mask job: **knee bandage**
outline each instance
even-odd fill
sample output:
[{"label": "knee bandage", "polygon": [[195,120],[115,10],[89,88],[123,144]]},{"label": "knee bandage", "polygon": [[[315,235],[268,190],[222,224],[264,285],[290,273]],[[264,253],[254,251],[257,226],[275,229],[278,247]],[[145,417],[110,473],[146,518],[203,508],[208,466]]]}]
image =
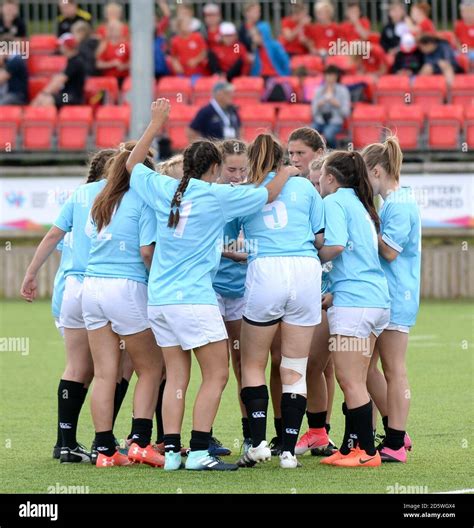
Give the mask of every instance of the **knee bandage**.
[{"label": "knee bandage", "polygon": [[289,358],[282,355],[281,363],[281,367],[292,370],[297,373],[301,376],[296,382],[290,385],[286,384],[282,384],[282,392],[284,393],[307,394],[306,377],[306,372],[307,368],[308,358]]}]

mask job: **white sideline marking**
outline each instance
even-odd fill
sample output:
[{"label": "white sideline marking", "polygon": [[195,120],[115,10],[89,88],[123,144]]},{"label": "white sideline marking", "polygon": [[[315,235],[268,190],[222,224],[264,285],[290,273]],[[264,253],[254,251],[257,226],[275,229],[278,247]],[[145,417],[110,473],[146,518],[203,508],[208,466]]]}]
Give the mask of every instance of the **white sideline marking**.
[{"label": "white sideline marking", "polygon": [[470,493],[474,493],[474,488],[470,489],[468,489],[454,490],[442,492],[435,492],[432,494],[459,494]]},{"label": "white sideline marking", "polygon": [[428,341],[433,340],[439,338],[439,336],[437,335],[413,335],[411,336],[410,337],[410,341],[426,340]]}]

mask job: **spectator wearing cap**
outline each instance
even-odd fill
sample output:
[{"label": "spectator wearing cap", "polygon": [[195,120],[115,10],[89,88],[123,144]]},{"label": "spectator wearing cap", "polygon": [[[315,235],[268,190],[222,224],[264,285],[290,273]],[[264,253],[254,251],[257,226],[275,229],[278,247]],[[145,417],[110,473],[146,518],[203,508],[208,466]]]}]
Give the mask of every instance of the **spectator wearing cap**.
[{"label": "spectator wearing cap", "polygon": [[100,42],[96,52],[96,68],[100,71],[102,75],[116,77],[120,84],[128,76],[130,65],[130,49],[128,41],[123,39],[122,34],[122,25],[120,21],[114,20],[107,24],[107,29],[106,38]]},{"label": "spectator wearing cap", "polygon": [[423,55],[423,65],[419,73],[424,75],[443,74],[448,85],[453,84],[455,73],[464,73],[456,61],[454,52],[449,43],[431,34],[425,34],[418,41],[418,46]]},{"label": "spectator wearing cap", "polygon": [[99,38],[104,39],[107,37],[107,25],[111,22],[119,22],[121,25],[121,37],[126,41],[129,37],[129,29],[127,24],[123,20],[123,9],[122,5],[115,2],[111,2],[106,5],[104,9],[104,13],[105,23],[99,25],[96,31],[96,34]]},{"label": "spectator wearing cap", "polygon": [[26,24],[19,14],[18,0],[4,0],[0,8],[0,37],[2,40],[23,38],[27,37]]},{"label": "spectator wearing cap", "polygon": [[408,75],[410,76],[418,74],[423,64],[423,53],[418,49],[415,37],[410,33],[404,33],[401,38],[399,49],[395,56],[394,62],[391,69],[391,74]]},{"label": "spectator wearing cap", "polygon": [[260,76],[266,78],[276,76],[287,76],[291,74],[289,57],[284,48],[279,41],[275,40],[272,36],[270,25],[266,22],[260,21],[251,29],[251,34],[254,50],[254,57],[250,75],[255,76]]},{"label": "spectator wearing cap", "polygon": [[178,34],[171,38],[169,60],[171,67],[175,74],[182,74],[186,76],[197,75],[205,75],[208,73],[207,62],[207,45],[202,35],[198,32],[193,31],[192,26],[192,19],[189,17],[183,17],[177,19],[177,26]]},{"label": "spectator wearing cap", "polygon": [[59,37],[66,33],[71,33],[72,24],[80,20],[91,23],[91,15],[87,11],[80,9],[76,1],[74,0],[58,0],[58,6],[60,13],[58,20],[57,35]]},{"label": "spectator wearing cap", "polygon": [[235,77],[248,74],[250,69],[250,61],[248,53],[244,45],[238,41],[238,36],[236,26],[230,22],[222,22],[219,27],[220,43],[215,45],[213,49],[209,51],[209,66],[212,74],[225,74],[229,82]]},{"label": "spectator wearing cap", "polygon": [[325,69],[324,76],[324,82],[316,91],[312,103],[312,111],[314,123],[314,128],[325,137],[328,147],[332,148],[336,148],[336,136],[342,129],[344,121],[350,114],[351,106],[350,94],[348,88],[340,83],[340,79],[341,71],[336,66],[330,65]]},{"label": "spectator wearing cap", "polygon": [[203,10],[204,18],[204,22],[203,35],[206,40],[208,46],[211,51],[216,46],[220,44],[220,33],[219,28],[222,20],[220,7],[216,4],[212,3],[209,3],[204,6]]},{"label": "spectator wearing cap", "polygon": [[32,102],[32,106],[50,106],[55,105],[59,108],[65,105],[78,105],[83,104],[84,96],[84,87],[86,75],[86,68],[79,54],[78,47],[78,43],[71,33],[66,33],[58,39],[61,53],[67,58],[67,63],[64,72],[54,75],[50,81],[46,86],[36,97]]},{"label": "spectator wearing cap", "polygon": [[311,22],[308,12],[307,5],[299,1],[290,5],[291,14],[282,19],[281,27],[282,27],[280,40],[286,51],[290,56],[309,53],[306,44],[306,40],[305,33],[307,28]]},{"label": "spectator wearing cap", "polygon": [[20,55],[8,55],[0,51],[0,105],[23,105],[28,103],[28,73],[25,60]]},{"label": "spectator wearing cap", "polygon": [[189,140],[193,141],[200,138],[205,138],[221,140],[239,138],[240,120],[237,110],[233,104],[233,98],[234,88],[231,83],[223,82],[218,82],[213,89],[211,102],[200,109],[190,124],[187,132]]},{"label": "spectator wearing cap", "polygon": [[400,40],[403,35],[410,32],[409,28],[405,20],[407,16],[404,3],[400,0],[393,0],[390,4],[388,12],[389,17],[389,21],[382,29],[380,40],[380,44],[386,53],[389,53],[394,56],[400,49]]},{"label": "spectator wearing cap", "polygon": [[410,16],[406,18],[406,19],[410,32],[416,37],[426,34],[434,34],[436,30],[432,21],[429,17],[431,12],[431,6],[426,2],[424,1],[419,3],[413,4],[410,10]]},{"label": "spectator wearing cap", "polygon": [[462,53],[465,52],[466,47],[471,61],[474,61],[474,2],[471,0],[464,0],[460,6],[461,20],[457,20],[455,24],[455,34]]},{"label": "spectator wearing cap", "polygon": [[358,1],[349,1],[346,6],[345,15],[346,20],[340,24],[340,30],[343,37],[349,42],[368,39],[370,32],[370,22],[368,18],[362,16],[360,5]]}]

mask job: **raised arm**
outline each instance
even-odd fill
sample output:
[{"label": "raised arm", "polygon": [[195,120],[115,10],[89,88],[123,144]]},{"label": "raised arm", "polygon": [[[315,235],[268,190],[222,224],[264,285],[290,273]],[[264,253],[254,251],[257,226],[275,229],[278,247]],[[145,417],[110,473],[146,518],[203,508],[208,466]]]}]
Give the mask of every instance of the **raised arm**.
[{"label": "raised arm", "polygon": [[267,203],[271,203],[277,198],[284,186],[287,181],[291,176],[295,176],[300,173],[298,168],[289,165],[280,167],[275,176],[266,186],[268,193],[268,198]]}]

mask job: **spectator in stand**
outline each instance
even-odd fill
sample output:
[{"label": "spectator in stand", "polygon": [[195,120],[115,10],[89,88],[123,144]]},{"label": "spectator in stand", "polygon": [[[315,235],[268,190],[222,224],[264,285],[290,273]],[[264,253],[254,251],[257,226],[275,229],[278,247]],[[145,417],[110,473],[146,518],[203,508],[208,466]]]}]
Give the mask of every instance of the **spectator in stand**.
[{"label": "spectator in stand", "polygon": [[130,48],[128,40],[124,40],[122,30],[122,23],[116,19],[107,24],[106,33],[106,38],[100,42],[96,52],[96,67],[102,75],[116,77],[120,85],[128,75],[130,67]]},{"label": "spectator in stand", "polygon": [[266,22],[260,21],[250,31],[251,37],[253,42],[254,56],[253,63],[251,68],[250,75],[255,76],[260,76],[265,78],[276,76],[287,76],[291,74],[290,63],[289,57],[285,50],[279,41],[275,40],[272,36],[270,25]]},{"label": "spectator in stand", "polygon": [[371,74],[375,76],[380,76],[385,74],[387,70],[387,64],[385,54],[381,46],[370,42],[370,52],[366,55],[355,55],[350,58],[355,67],[357,74]]},{"label": "spectator in stand", "polygon": [[167,0],[157,0],[156,4],[159,9],[160,15],[157,21],[156,26],[156,36],[165,38],[164,34],[165,34],[169,27],[170,23],[170,16],[171,12],[167,2]]},{"label": "spectator in stand", "polygon": [[50,81],[46,86],[36,97],[32,102],[32,106],[49,106],[56,105],[57,109],[65,105],[79,105],[83,104],[84,96],[84,87],[86,75],[86,68],[79,54],[78,43],[70,32],[61,36],[58,40],[61,52],[67,59],[67,63],[64,72],[54,75]]},{"label": "spectator in stand", "polygon": [[213,96],[209,104],[200,109],[190,124],[188,130],[188,137],[190,142],[200,138],[218,139],[218,140],[238,138],[240,126],[241,122],[236,108],[232,103],[233,99],[234,88],[232,84],[225,82],[218,82],[214,87],[212,92]]},{"label": "spectator in stand", "polygon": [[19,55],[8,55],[0,51],[0,105],[25,105],[28,101],[28,73],[25,60]]},{"label": "spectator in stand", "polygon": [[58,18],[57,36],[59,37],[66,33],[70,34],[72,26],[74,23],[80,20],[91,23],[91,14],[79,8],[78,3],[74,0],[59,0],[58,3],[60,14]]},{"label": "spectator in stand", "polygon": [[167,59],[168,49],[168,45],[169,43],[166,37],[166,32],[170,24],[170,16],[171,12],[166,0],[157,0],[157,5],[159,13],[155,26],[156,27],[154,45],[154,62],[155,78],[158,79],[163,76],[170,75],[170,70]]},{"label": "spectator in stand", "polygon": [[474,3],[470,0],[464,0],[460,6],[460,12],[462,19],[455,22],[455,34],[459,44],[461,52],[468,53],[472,63],[474,60]]},{"label": "spectator in stand", "polygon": [[406,22],[407,13],[406,15],[405,4],[402,0],[393,0],[390,5],[388,13],[389,15],[389,22],[383,28],[381,34],[380,43],[386,53],[389,53],[394,56],[400,49],[400,40],[404,34],[411,32]]},{"label": "spectator in stand", "polygon": [[86,71],[86,75],[93,76],[98,74],[96,66],[96,52],[99,44],[99,40],[93,36],[93,31],[91,25],[81,20],[74,23],[71,28],[72,34],[78,43],[79,55],[85,65]]},{"label": "spectator in stand", "polygon": [[101,39],[105,39],[107,35],[107,25],[111,22],[117,22],[121,24],[121,36],[124,40],[128,40],[129,36],[129,29],[127,24],[123,20],[123,9],[122,5],[115,2],[110,2],[105,6],[104,11],[104,15],[105,23],[99,25],[96,31],[97,36]]},{"label": "spectator in stand", "polygon": [[238,32],[239,36],[239,40],[243,43],[249,52],[253,52],[253,40],[251,35],[251,31],[260,20],[261,16],[261,10],[259,2],[252,1],[247,3],[244,7],[244,20],[241,25]]},{"label": "spectator in stand", "polygon": [[280,40],[286,51],[291,56],[309,53],[306,44],[307,37],[305,35],[307,28],[311,22],[308,12],[307,5],[299,1],[298,1],[290,5],[291,13],[289,16],[283,18],[281,25],[282,29],[281,31],[282,35]]},{"label": "spectator in stand", "polygon": [[229,82],[235,77],[242,75],[248,75],[250,68],[250,62],[247,50],[243,44],[238,41],[238,36],[236,26],[230,22],[222,22],[219,27],[220,39],[220,44],[215,45],[213,49],[209,51],[209,66],[212,74],[225,74]]},{"label": "spectator in stand", "polygon": [[452,48],[448,42],[430,34],[425,34],[418,41],[418,46],[423,55],[423,65],[419,73],[424,75],[443,74],[449,87],[454,82],[455,73],[463,73],[463,72],[456,60],[454,52]]},{"label": "spectator in stand", "polygon": [[394,64],[392,65],[390,73],[394,74],[411,76],[416,75],[419,73],[423,65],[424,56],[422,52],[418,49],[415,37],[410,33],[406,33],[402,36],[398,52],[397,52],[395,56]]},{"label": "spectator in stand", "polygon": [[208,46],[211,51],[216,46],[220,44],[220,33],[219,28],[222,21],[221,12],[220,8],[217,4],[209,3],[204,6],[203,10],[204,18],[204,22],[203,35],[206,40]]},{"label": "spectator in stand", "polygon": [[370,33],[370,22],[368,18],[362,16],[360,5],[358,1],[349,1],[346,8],[345,15],[346,21],[340,24],[340,32],[342,37],[349,41],[367,40]]},{"label": "spectator in stand", "polygon": [[20,17],[19,12],[18,0],[4,0],[1,6],[0,17],[0,38],[3,40],[20,38],[24,38],[27,36],[26,25],[22,18]]},{"label": "spectator in stand", "polygon": [[410,16],[406,20],[410,31],[416,38],[429,33],[434,34],[436,31],[435,27],[432,21],[429,17],[431,12],[431,7],[427,2],[423,1],[413,5],[410,11]]},{"label": "spectator in stand", "polygon": [[324,0],[319,0],[314,6],[314,11],[316,23],[308,25],[306,29],[307,45],[311,54],[317,54],[326,55],[331,44],[341,37],[339,26],[334,21],[334,8],[331,2]]},{"label": "spectator in stand", "polygon": [[180,19],[187,18],[191,19],[191,32],[200,32],[202,28],[202,24],[200,20],[194,16],[194,8],[191,4],[185,3],[179,2],[176,8],[176,17],[172,20],[171,27],[172,33],[178,33],[178,24]]},{"label": "spectator in stand", "polygon": [[203,36],[199,33],[192,30],[192,19],[188,16],[177,19],[177,26],[178,34],[171,38],[169,60],[174,73],[187,76],[196,75],[205,75],[208,73],[207,62],[207,46]]},{"label": "spectator in stand", "polygon": [[330,65],[325,69],[324,76],[324,82],[316,91],[312,103],[312,111],[314,123],[314,128],[324,136],[329,148],[336,148],[336,135],[342,130],[345,119],[350,115],[351,107],[351,101],[349,89],[340,83],[340,78],[341,72],[336,66]]}]

